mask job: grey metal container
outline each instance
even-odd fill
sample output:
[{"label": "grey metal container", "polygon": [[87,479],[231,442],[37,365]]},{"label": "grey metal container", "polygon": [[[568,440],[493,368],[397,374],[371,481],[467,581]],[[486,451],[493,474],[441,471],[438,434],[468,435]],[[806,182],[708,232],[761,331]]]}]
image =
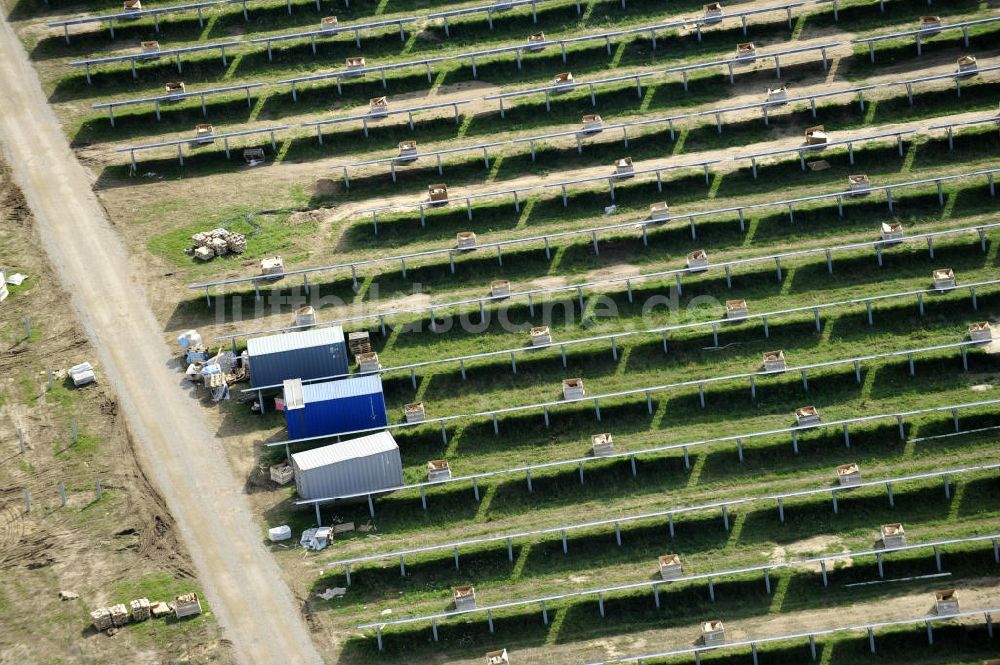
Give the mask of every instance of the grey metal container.
[{"label": "grey metal container", "polygon": [[403,474],[399,448],[391,434],[385,431],[291,455],[298,495],[303,499],[331,498],[363,493],[373,493],[402,485]]},{"label": "grey metal container", "polygon": [[297,378],[307,380],[331,377],[348,373],[348,359],[343,329],[339,327],[329,327],[289,333],[247,339],[247,348],[250,364],[250,377],[252,387],[280,386],[284,380]]}]

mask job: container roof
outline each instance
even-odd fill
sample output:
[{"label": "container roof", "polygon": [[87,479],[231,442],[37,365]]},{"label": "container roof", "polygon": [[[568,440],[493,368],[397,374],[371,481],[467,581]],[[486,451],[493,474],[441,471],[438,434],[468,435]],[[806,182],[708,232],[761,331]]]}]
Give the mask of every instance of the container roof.
[{"label": "container roof", "polygon": [[343,329],[338,326],[327,327],[303,331],[290,332],[262,337],[251,338],[247,339],[247,349],[250,357],[304,349],[328,344],[344,342],[344,336]]},{"label": "container roof", "polygon": [[302,399],[304,404],[375,394],[381,394],[383,390],[381,377],[376,374],[372,374],[324,382],[306,384],[302,386]]},{"label": "container roof", "polygon": [[391,434],[387,430],[362,437],[306,451],[293,454],[292,458],[299,471],[308,470],[354,459],[366,457],[397,450],[398,446]]}]

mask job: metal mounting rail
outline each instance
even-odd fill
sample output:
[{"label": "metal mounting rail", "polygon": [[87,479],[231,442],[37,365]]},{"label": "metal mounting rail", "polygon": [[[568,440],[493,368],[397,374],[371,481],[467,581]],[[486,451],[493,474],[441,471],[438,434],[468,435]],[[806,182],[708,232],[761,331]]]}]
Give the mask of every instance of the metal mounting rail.
[{"label": "metal mounting rail", "polygon": [[637,656],[625,656],[603,661],[594,661],[587,665],[615,665],[634,662],[638,665],[648,659],[693,654],[699,659],[702,653],[726,649],[750,647],[756,663],[757,645],[793,640],[808,639],[812,661],[817,661],[816,638],[840,633],[866,631],[871,653],[876,654],[875,629],[896,627],[915,624],[925,624],[929,645],[933,645],[933,633],[931,623],[983,615],[988,637],[993,639],[993,613],[1000,611],[1000,607],[984,609],[965,611],[942,615],[929,615],[915,618],[858,625],[765,637],[723,643],[718,645],[689,647],[668,651]]},{"label": "metal mounting rail", "polygon": [[[385,627],[432,622],[433,637],[437,641],[437,621],[458,617],[470,618],[474,615],[486,614],[493,634],[493,613],[502,610],[537,605],[541,607],[553,602],[597,596],[600,615],[605,616],[604,598],[606,594],[653,589],[655,606],[660,607],[660,589],[678,583],[707,580],[710,600],[715,601],[714,583],[716,579],[763,572],[765,576],[765,589],[769,596],[772,592],[770,578],[771,572],[820,564],[824,587],[829,587],[827,563],[872,556],[877,558],[880,579],[884,577],[884,557],[888,554],[928,549],[934,549],[937,571],[942,572],[940,551],[942,547],[987,541],[998,542],[1000,534],[944,540],[903,546],[826,555],[777,563],[691,575],[685,575],[672,580],[650,580],[583,590],[481,606],[469,609],[455,610],[419,616],[394,619],[359,625],[358,629],[376,628],[379,632],[379,647],[381,651],[381,632]],[[543,623],[548,624],[547,607],[543,611]],[[920,620],[945,619],[942,615]],[[735,646],[739,643],[731,643],[727,646]],[[956,614],[946,616],[953,619]]]},{"label": "metal mounting rail", "polygon": [[93,109],[107,109],[111,126],[115,126],[114,109],[120,107],[150,103],[154,104],[156,119],[161,120],[161,105],[167,105],[194,98],[200,98],[203,117],[207,116],[206,97],[238,91],[245,91],[248,108],[252,108],[251,97],[251,90],[267,87],[265,83],[245,83],[240,84],[189,92],[166,94],[156,96],[100,103],[91,105]]},{"label": "metal mounting rail", "polygon": [[179,139],[158,143],[137,145],[124,148],[116,149],[116,152],[129,152],[131,160],[131,172],[136,173],[138,169],[135,153],[138,151],[172,146],[176,146],[178,158],[183,166],[184,160],[182,148],[186,145],[191,146],[208,145],[219,139],[223,139],[224,149],[227,158],[231,158],[231,150],[228,139],[239,137],[266,134],[270,134],[270,140],[273,150],[277,150],[275,133],[288,129],[290,125],[282,125],[257,129],[220,133],[215,133],[208,135],[202,140],[197,138],[189,139]]},{"label": "metal mounting rail", "polygon": [[868,45],[871,62],[875,63],[875,42],[912,36],[915,37],[916,52],[918,56],[922,55],[922,38],[933,36],[945,31],[962,30],[964,44],[967,49],[970,45],[969,32],[970,27],[994,23],[1000,20],[1000,16],[941,25],[933,28],[923,28],[914,30],[854,39],[852,43]]},{"label": "metal mounting rail", "polygon": [[[616,332],[582,338],[567,339],[545,345],[516,347],[386,367],[374,372],[349,372],[306,380],[306,384],[363,374],[387,374],[409,370],[415,390],[417,386],[415,369],[457,363],[461,365],[464,380],[467,361],[510,356],[513,373],[517,372],[515,356],[522,354],[538,356],[540,351],[559,347],[562,352],[568,347],[599,342],[611,341],[613,358],[617,360],[617,341],[638,335],[649,334],[660,334],[675,327],[668,326],[649,330]],[[885,241],[868,241],[835,247],[798,250],[768,256],[740,259],[712,264],[715,269],[726,269],[727,287],[731,288],[732,268],[755,263],[775,261],[779,283],[782,278],[782,258],[826,254],[828,269],[832,275],[832,256],[835,251],[873,247],[876,251],[876,258],[881,266]],[[534,309],[532,295],[549,295],[563,291],[576,291],[580,309],[584,309],[583,288],[620,284],[624,284],[631,299],[633,283],[645,280],[673,276],[680,291],[680,276],[705,271],[704,269],[682,268],[641,274],[630,277],[618,277],[559,287],[512,293],[511,297],[527,295]],[[908,236],[897,243],[915,240],[926,240],[932,259],[935,238],[961,233],[978,232],[981,248],[986,252],[985,231],[1000,226],[1000,222],[989,225],[963,228]],[[689,327],[702,327],[713,323],[713,334],[717,344],[718,326],[727,323],[726,318],[713,321],[682,325]],[[337,321],[324,321],[314,324],[290,327],[291,331],[336,325]],[[249,337],[252,333],[236,333],[229,335],[216,337],[215,341],[230,340],[234,345],[239,337]],[[244,389],[245,393],[282,388],[281,383]],[[819,310],[829,305],[825,304],[795,308],[791,311],[813,311],[818,315]],[[485,319],[485,305],[490,299],[475,301],[481,304],[480,318]],[[774,311],[757,315],[765,318],[775,315]],[[933,289],[928,293],[938,293]],[[979,281],[976,286],[985,284]]]},{"label": "metal mounting rail", "polygon": [[[780,429],[761,431],[661,446],[598,457],[587,457],[543,463],[501,470],[478,473],[455,478],[382,489],[376,492],[302,500],[297,501],[295,505],[313,505],[316,512],[317,524],[321,524],[320,505],[341,500],[366,499],[370,516],[375,517],[374,496],[381,496],[386,493],[416,489],[420,491],[422,507],[427,510],[426,489],[432,486],[471,481],[475,500],[480,501],[479,480],[517,473],[525,473],[529,493],[533,491],[532,471],[555,468],[567,465],[577,465],[581,482],[584,482],[584,466],[593,463],[629,459],[634,478],[638,473],[636,458],[640,455],[655,455],[680,449],[683,453],[686,468],[690,468],[689,451],[693,448],[722,443],[735,443],[739,463],[744,459],[743,441],[750,439],[792,434],[793,451],[798,451],[798,439],[803,427],[794,426]],[[824,422],[811,427],[817,429],[833,427],[841,428],[844,432],[845,447],[849,447],[850,441],[849,429],[851,425],[872,423],[882,420],[896,420],[900,441],[905,441],[905,418],[947,411],[951,413],[956,435],[963,432],[959,426],[958,412],[962,409],[998,406],[999,399],[987,401],[928,408],[920,410],[878,414]],[[728,510],[725,506],[745,502],[751,499],[738,499],[727,502],[708,504],[697,509],[707,509],[713,507],[722,507],[724,524],[728,527]],[[783,497],[777,496],[780,521],[785,521]],[[890,505],[894,502],[891,481],[886,484]],[[688,508],[664,511],[669,518],[671,512],[686,512]],[[282,444],[268,444],[269,447]],[[671,531],[673,521],[670,517]]]},{"label": "metal mounting rail", "polygon": [[[848,94],[857,94],[863,111],[865,105],[864,92],[874,89],[902,85],[908,85],[908,97],[912,103],[912,85],[918,82],[947,79],[955,82],[960,97],[961,81],[951,73],[919,79],[861,86],[810,95],[791,97],[779,104],[765,101],[741,106],[727,107],[650,119],[605,124],[596,130],[575,129],[530,136],[413,153],[404,159],[397,155],[331,166],[331,171],[341,171],[345,185],[349,190],[351,183],[348,170],[378,165],[389,165],[393,184],[397,181],[398,168],[412,165],[422,158],[436,158],[438,174],[443,175],[442,157],[468,152],[482,152],[484,167],[490,169],[489,150],[495,148],[504,148],[525,144],[529,144],[532,162],[536,161],[535,143],[554,139],[575,138],[578,155],[583,153],[583,138],[597,137],[610,130],[621,130],[625,150],[629,144],[628,129],[667,125],[673,141],[675,134],[675,122],[715,116],[717,130],[721,135],[724,124],[722,118],[723,114],[761,108],[766,126],[774,108],[798,101],[811,101],[814,118],[818,114],[814,100]],[[367,137],[369,133],[369,121],[385,117],[384,111],[351,117],[363,121],[363,133]],[[312,121],[301,125],[316,127],[318,144],[323,145],[322,127],[334,121]],[[454,106],[456,121],[458,120],[458,102],[436,106]],[[988,122],[989,118],[955,125]],[[995,65],[982,71],[1000,70],[1000,65]],[[413,109],[406,109],[412,119]],[[937,129],[947,127],[942,125],[930,128]]]},{"label": "metal mounting rail", "polygon": [[814,154],[820,150],[843,146],[847,148],[850,163],[854,164],[854,145],[879,141],[889,138],[895,139],[899,155],[903,156],[903,137],[918,134],[918,129],[885,132],[829,142],[820,146],[807,146],[801,145],[764,152],[741,155],[725,159],[721,158],[635,169],[625,174],[612,173],[607,175],[586,177],[554,182],[540,181],[514,188],[454,196],[436,201],[422,200],[411,203],[382,206],[354,211],[354,215],[371,215],[374,233],[378,233],[378,213],[418,210],[421,226],[426,226],[426,211],[430,209],[446,206],[452,203],[465,203],[467,217],[472,221],[473,211],[472,201],[512,196],[516,212],[520,212],[521,195],[545,190],[560,189],[564,206],[568,206],[568,190],[570,186],[607,182],[610,200],[615,201],[615,184],[640,176],[655,176],[659,192],[663,189],[662,173],[687,169],[698,169],[704,172],[707,185],[710,181],[709,166],[726,162],[750,161],[754,176],[757,177],[757,158],[786,154],[797,154],[803,171],[805,171],[805,154]]},{"label": "metal mounting rail", "polygon": [[[620,528],[622,524],[651,520],[656,520],[691,512],[713,511],[732,506],[765,503],[799,497],[830,494],[834,497],[841,491],[849,493],[853,489],[876,487],[886,485],[897,485],[907,482],[942,478],[984,471],[1000,470],[1000,463],[961,467],[855,483],[845,486],[829,486],[754,497],[748,497],[623,516],[541,529],[511,532],[458,541],[408,548],[330,561],[325,564],[330,567],[344,566],[346,575],[350,576],[350,567],[358,564],[398,559],[402,562],[404,557],[442,551],[453,551],[457,560],[457,549],[502,542],[508,543],[509,560],[513,560],[512,544],[514,540],[529,539],[603,527],[615,527],[617,543],[621,544]],[[725,520],[725,529],[729,531],[729,521]],[[676,534],[671,528],[671,538]],[[784,522],[784,510],[780,516]]]},{"label": "metal mounting rail", "polygon": [[[451,246],[426,251],[292,270],[267,278],[259,276],[237,278],[189,285],[189,289],[205,289],[207,296],[209,288],[214,287],[251,283],[259,287],[258,283],[284,277],[301,275],[306,279],[309,274],[344,269],[351,269],[353,282],[357,285],[357,268],[376,264],[400,262],[402,273],[405,278],[407,260],[436,256],[449,256],[453,265],[455,254],[466,254]],[[596,239],[596,233],[629,229],[655,224],[654,220],[642,220],[591,227],[542,235],[481,243],[477,243],[476,250],[496,249],[498,260],[502,266],[502,248],[515,245],[544,242],[547,247],[552,240],[586,235]],[[836,198],[839,203],[855,192],[839,191],[831,193],[762,203],[739,207],[731,207],[687,214],[683,213],[671,215],[672,220],[692,220],[720,214],[735,213],[742,219],[744,211],[775,207],[787,207],[791,210],[792,206],[798,203]],[[994,175],[1000,172],[1000,168],[995,168],[937,178],[922,179],[872,187],[869,192],[886,192],[903,187],[937,184],[942,187],[944,182],[987,175],[991,182]]]},{"label": "metal mounting rail", "polygon": [[243,42],[235,41],[230,41],[218,43],[202,44],[193,46],[147,52],[141,52],[69,62],[69,66],[84,67],[87,84],[92,84],[91,67],[95,65],[124,62],[130,62],[133,79],[138,79],[137,64],[141,62],[151,62],[167,57],[173,57],[175,62],[178,73],[182,73],[182,56],[190,53],[214,50],[219,50],[222,62],[224,66],[228,65],[226,50],[240,47]]},{"label": "metal mounting rail", "polygon": [[[473,79],[478,79],[477,60],[499,55],[514,54],[518,71],[522,68],[522,56],[552,46],[561,46],[563,62],[567,62],[566,46],[589,41],[605,41],[608,55],[611,55],[611,38],[649,33],[653,49],[656,49],[656,32],[675,28],[697,26],[697,40],[701,41],[701,26],[707,23],[703,18],[677,20],[571,38],[521,44],[427,58],[410,61],[377,65],[351,70],[342,70],[279,80],[276,85],[291,85],[293,100],[297,101],[297,84],[334,79],[337,83],[338,94],[342,93],[342,80],[355,78],[369,74],[380,74],[384,88],[388,89],[385,72],[418,67],[425,69],[429,84],[433,82],[431,65],[468,60],[471,66]],[[747,17],[783,11],[787,13],[789,29],[792,30],[792,9],[811,4],[800,0],[771,7],[748,10],[728,15],[724,18],[740,18],[743,22],[743,32],[747,34]],[[288,36],[268,37],[250,40],[254,43],[267,43],[269,61],[272,57],[271,41],[322,34],[323,31]],[[517,4],[526,4],[532,0],[520,0]],[[312,46],[315,55],[316,43],[313,37]],[[403,36],[402,23],[399,31]]]},{"label": "metal mounting rail", "polygon": [[[368,428],[335,434],[309,437],[266,443],[267,447],[283,446],[289,459],[291,445],[306,444],[367,434],[387,430],[400,430],[428,425],[440,425],[443,442],[447,443],[447,425],[462,420],[492,420],[495,434],[499,435],[499,417],[535,410],[541,410],[547,428],[550,424],[550,408],[568,405],[579,406],[589,401],[593,402],[596,421],[601,422],[600,400],[641,395],[645,397],[648,413],[653,414],[652,393],[696,385],[699,389],[699,397],[704,401],[705,385],[710,381],[734,380],[750,378],[751,397],[756,395],[756,377],[771,374],[783,374],[781,371],[753,373],[630,389],[579,398],[516,406],[477,412],[429,418],[419,423],[391,423],[383,427]],[[484,474],[475,474],[458,479],[429,482],[382,489],[374,493],[368,492],[300,501],[301,505],[347,499],[369,497],[373,494],[409,489],[519,471],[527,471],[527,483],[531,489],[531,469],[547,468],[580,463],[582,459],[562,460]],[[963,367],[967,367],[967,350],[973,342],[955,344],[893,352],[829,362],[824,367],[847,364],[854,365],[854,373],[860,385],[860,365],[862,361],[899,357],[908,357],[911,376],[915,375],[914,361],[916,354],[954,348],[961,348]],[[724,437],[658,447],[654,449],[602,456],[602,460],[624,457],[651,452],[660,452],[679,449],[684,452],[685,466],[689,468],[688,448],[736,440],[742,457],[741,442],[750,435]],[[854,418],[768,431],[751,435],[758,436],[792,433],[793,452],[798,453],[798,434],[804,431],[836,425],[842,426],[889,417],[884,414],[879,416]],[[903,416],[951,410],[958,433],[958,409],[976,406],[992,405],[1000,400],[987,401],[892,414],[898,421],[901,440],[904,436],[902,424]],[[808,392],[808,376],[804,373],[802,379],[803,388]],[[845,426],[845,442],[849,446],[849,435]]]}]

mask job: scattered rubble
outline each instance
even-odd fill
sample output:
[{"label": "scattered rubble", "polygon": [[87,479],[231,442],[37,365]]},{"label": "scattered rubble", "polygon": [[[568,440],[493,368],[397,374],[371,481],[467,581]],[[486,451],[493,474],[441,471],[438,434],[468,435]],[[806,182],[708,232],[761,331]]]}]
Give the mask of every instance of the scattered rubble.
[{"label": "scattered rubble", "polygon": [[210,231],[197,233],[191,236],[192,246],[187,252],[199,260],[204,261],[212,260],[217,256],[222,256],[230,254],[238,255],[244,253],[247,247],[247,239],[243,234],[233,233],[221,227]]}]

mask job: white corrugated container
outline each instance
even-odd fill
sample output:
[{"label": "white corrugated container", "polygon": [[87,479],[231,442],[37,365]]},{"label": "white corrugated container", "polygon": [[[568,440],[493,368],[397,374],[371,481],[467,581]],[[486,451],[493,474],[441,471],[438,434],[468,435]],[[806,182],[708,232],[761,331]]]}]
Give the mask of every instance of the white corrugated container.
[{"label": "white corrugated container", "polygon": [[400,486],[403,481],[402,465],[398,446],[391,434],[385,431],[299,453],[291,455],[298,495],[303,499],[329,498],[384,490]]}]

